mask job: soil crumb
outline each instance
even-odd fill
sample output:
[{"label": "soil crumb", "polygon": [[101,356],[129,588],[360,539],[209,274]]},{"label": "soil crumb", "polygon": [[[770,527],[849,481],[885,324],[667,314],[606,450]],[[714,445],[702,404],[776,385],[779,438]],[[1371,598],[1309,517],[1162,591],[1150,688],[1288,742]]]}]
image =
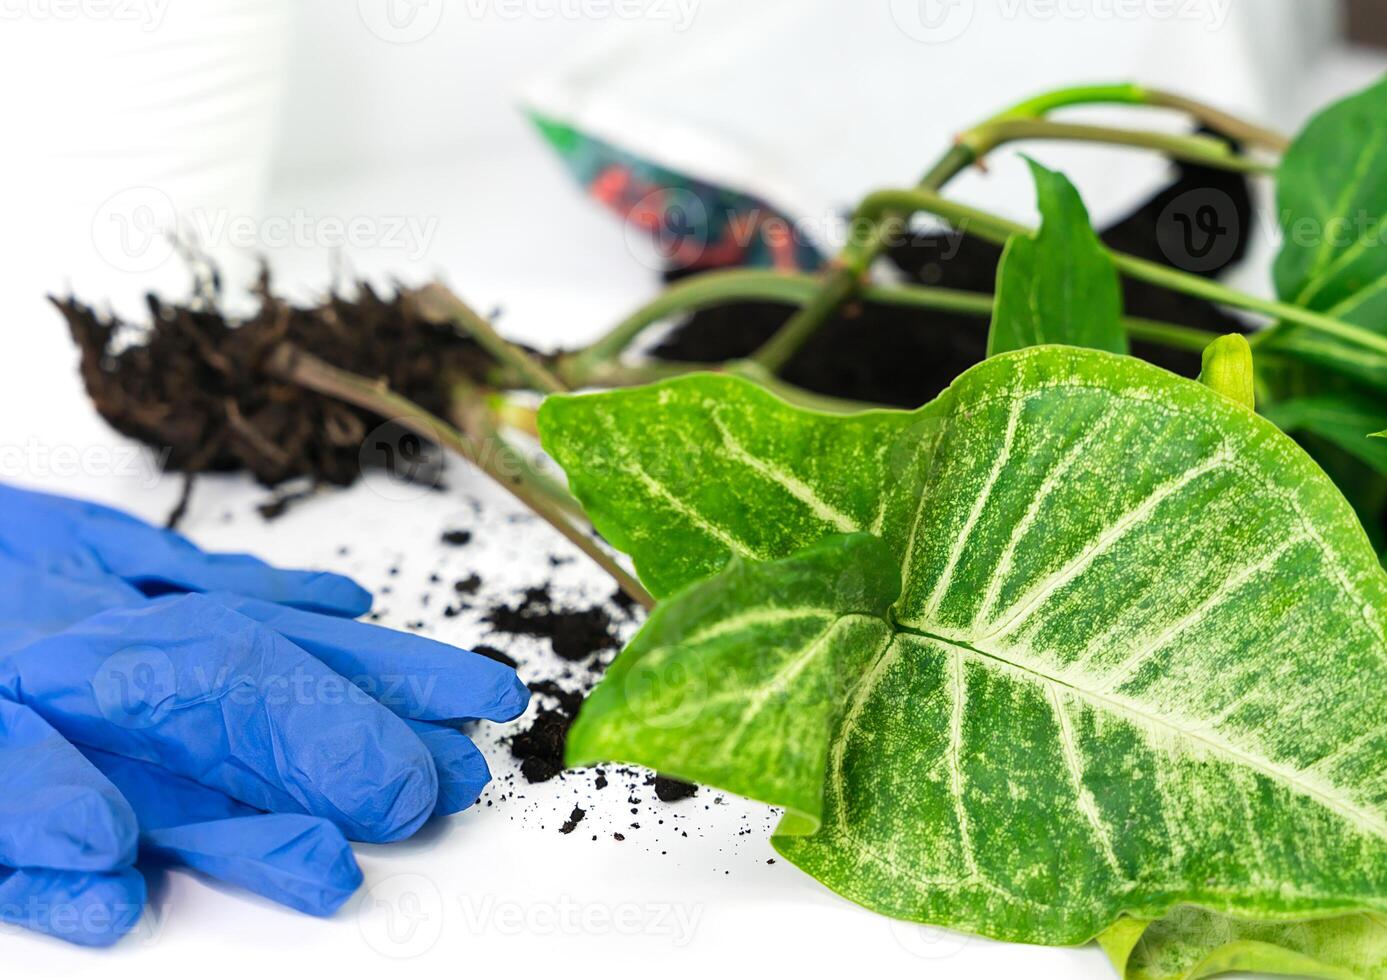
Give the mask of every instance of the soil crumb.
[{"label": "soil crumb", "polygon": [[656,796],[660,800],[667,803],[674,802],[692,797],[697,794],[697,785],[662,775],[655,775],[650,781]]},{"label": "soil crumb", "polygon": [[610,612],[601,606],[579,609],[565,609],[557,607],[549,586],[543,585],[528,589],[519,604],[495,606],[484,617],[484,621],[500,632],[549,639],[555,654],[565,661],[575,662],[589,661],[598,654],[616,648],[619,644]]},{"label": "soil crumb", "polygon": [[560,833],[566,835],[572,833],[587,814],[584,809],[575,806],[572,811],[569,817],[560,828]]}]

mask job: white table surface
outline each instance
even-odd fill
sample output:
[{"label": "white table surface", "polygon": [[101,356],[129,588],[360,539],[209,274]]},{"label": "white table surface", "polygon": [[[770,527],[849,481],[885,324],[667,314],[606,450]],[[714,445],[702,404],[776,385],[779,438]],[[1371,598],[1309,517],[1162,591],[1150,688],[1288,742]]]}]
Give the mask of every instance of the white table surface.
[{"label": "white table surface", "polygon": [[[1112,971],[1098,950],[1031,949],[890,922],[839,898],[781,859],[766,842],[776,815],[768,808],[704,789],[693,799],[665,806],[645,790],[633,816],[620,776],[599,792],[582,773],[533,787],[519,780],[501,738],[518,727],[482,724],[476,735],[498,778],[481,806],[430,827],[415,842],[357,848],[367,885],[336,917],[311,919],[176,871],[154,885],[152,906],[138,933],[110,952],[88,952],[10,929],[0,930],[0,961],[13,977],[272,977],[471,976],[516,971],[528,976],[599,977],[650,971],[670,976],[845,975],[956,977],[1109,977]],[[514,337],[541,344],[576,343],[596,333],[657,289],[654,274],[633,261],[620,228],[575,194],[565,174],[538,140],[520,139],[507,151],[472,160],[421,163],[282,189],[270,211],[299,207],[326,213],[402,213],[438,217],[437,228],[424,255],[415,261],[387,248],[346,256],[355,271],[420,280],[440,271],[479,308],[503,307],[502,327]],[[603,576],[546,527],[507,520],[518,511],[479,476],[454,463],[445,493],[396,494],[365,484],[317,496],[268,524],[253,509],[268,495],[245,477],[205,478],[199,484],[183,528],[206,548],[250,550],[280,564],[317,566],[356,575],[368,588],[393,587],[377,604],[389,626],[423,619],[423,633],[457,644],[492,643],[519,658],[526,679],[553,675],[562,667],[542,642],[489,634],[474,612],[446,620],[441,614],[449,583],[476,570],[487,583],[480,598],[517,598],[521,588],[549,581],[571,602],[593,602],[612,591]],[[11,354],[0,361],[0,479],[98,498],[159,521],[178,495],[178,477],[159,477],[147,459],[97,418],[80,387],[70,340],[40,293],[61,284],[63,269],[36,257],[4,282],[0,310]],[[326,282],[329,256],[312,249],[278,249],[269,255],[281,284],[303,298]],[[94,276],[81,283],[86,296],[130,295],[131,278]],[[555,236],[550,260],[537,266],[528,255],[536,231]],[[442,546],[438,535],[457,526],[473,529],[475,541],[462,549]],[[557,828],[576,803],[589,813],[576,832],[564,837]],[[550,554],[575,558],[552,569]],[[1355,81],[1373,67],[1367,62],[1352,71]]]}]

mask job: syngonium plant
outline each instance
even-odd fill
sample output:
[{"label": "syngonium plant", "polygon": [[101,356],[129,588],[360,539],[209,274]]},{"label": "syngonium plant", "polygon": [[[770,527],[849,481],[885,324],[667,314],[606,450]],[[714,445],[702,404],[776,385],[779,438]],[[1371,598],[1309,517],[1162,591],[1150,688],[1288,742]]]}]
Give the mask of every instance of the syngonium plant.
[{"label": "syngonium plant", "polygon": [[[507,343],[485,319],[437,284],[404,297],[423,319],[449,323],[494,360],[485,377],[458,379],[448,422],[373,381],[280,342],[258,367],[274,378],[390,418],[464,455],[576,544],[653,613],[589,700],[570,736],[569,762],[638,762],[785,807],[774,843],[791,860],[848,897],[887,914],[1030,943],[1100,943],[1128,980],[1183,980],[1233,969],[1387,980],[1387,579],[1378,560],[1387,478],[1387,422],[1387,81],[1322,111],[1293,142],[1195,100],[1130,84],[1075,87],[1032,98],[964,132],[915,187],[869,194],[855,214],[853,242],[818,276],[740,269],[685,278],[584,349],[542,359]],[[951,179],[1008,143],[1077,140],[1153,150],[1186,162],[1276,178],[1282,244],[1272,300],[1106,248],[1093,231],[1078,191],[1062,176],[1032,162],[1043,224],[1035,231],[941,195]],[[987,359],[918,411],[872,411],[790,386],[777,374],[838,308],[854,298],[991,320]],[[870,282],[872,262],[920,211],[1006,247],[994,295]],[[738,299],[789,303],[799,310],[749,359],[721,365],[633,362],[623,356],[655,323]],[[1245,339],[1124,316],[1118,274],[1261,316],[1266,324]],[[1054,116],[1087,103],[1181,111],[1213,135],[1188,136],[1069,123]],[[537,424],[511,389],[549,394],[538,419],[546,449],[566,470],[574,497],[514,450],[501,428]],[[1126,356],[1130,339],[1205,353],[1199,382]],[[634,560],[639,582],[582,528],[583,510],[607,540]],[[573,398],[566,390],[647,384],[653,385]]]},{"label": "syngonium plant", "polygon": [[[862,211],[889,220],[926,208],[1007,243],[992,311],[989,358],[920,410],[830,414],[792,405],[747,379],[702,373],[630,390],[546,399],[538,419],[543,440],[599,532],[630,559],[659,605],[587,701],[568,739],[569,764],[638,763],[783,807],[773,843],[785,857],[848,898],[886,914],[1019,942],[1069,945],[1098,940],[1127,978],[1175,980],[1237,969],[1380,980],[1387,969],[1387,574],[1346,496],[1304,450],[1255,409],[1256,398],[1371,464],[1382,448],[1367,439],[1387,368],[1387,253],[1375,231],[1387,209],[1387,85],[1380,85],[1323,113],[1289,149],[1279,173],[1285,221],[1319,221],[1320,237],[1289,236],[1277,265],[1278,302],[1237,299],[1278,319],[1257,334],[1209,343],[1200,380],[1185,379],[1128,356],[1117,271],[1185,288],[1184,276],[1106,251],[1092,230],[1078,194],[1064,177],[1033,163],[1043,224],[1035,233],[920,190],[873,195]],[[828,284],[864,272],[871,248],[847,254]],[[823,305],[812,299],[789,327],[803,339]],[[1192,287],[1227,302],[1222,285]]]}]

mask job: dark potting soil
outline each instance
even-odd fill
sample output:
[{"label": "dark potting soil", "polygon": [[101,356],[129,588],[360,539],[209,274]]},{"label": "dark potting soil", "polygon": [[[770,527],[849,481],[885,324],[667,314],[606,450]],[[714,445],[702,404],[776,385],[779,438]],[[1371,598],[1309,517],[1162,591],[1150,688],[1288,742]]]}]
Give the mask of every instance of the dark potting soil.
[{"label": "dark potting soil", "polygon": [[586,690],[568,689],[552,679],[530,683],[531,691],[545,700],[549,705],[539,709],[529,727],[510,738],[510,748],[512,755],[521,762],[521,773],[528,782],[535,783],[546,782],[564,771],[564,753],[567,734],[586,695]]},{"label": "dark potting soil", "polygon": [[340,368],[384,382],[431,413],[447,416],[453,378],[482,378],[495,362],[473,342],[448,326],[419,317],[403,291],[385,297],[361,282],[351,298],[334,293],[316,307],[295,307],[273,296],[268,275],[263,273],[257,290],[261,307],[248,320],[233,321],[220,312],[220,287],[215,275],[198,280],[192,301],[179,305],[148,295],[149,324],[139,328],[105,315],[71,297],[51,299],[64,316],[81,355],[80,370],[88,392],[100,414],[118,431],[166,452],[169,468],[189,472],[246,470],[271,487],[296,476],[339,486],[353,482],[363,466],[388,466],[403,477],[432,478],[434,474],[418,439],[386,439],[399,453],[368,451],[382,418],[274,378],[263,369],[267,358],[282,342],[292,343]]},{"label": "dark potting soil", "polygon": [[519,665],[516,660],[495,647],[483,644],[478,644],[471,647],[471,651],[514,669]]},{"label": "dark potting soil", "polygon": [[661,775],[652,776],[651,784],[658,799],[665,803],[675,802],[692,797],[696,795],[698,787],[694,784]]},{"label": "dark potting soil", "polygon": [[[841,310],[791,359],[782,373],[788,381],[821,394],[913,408],[932,399],[963,371],[985,358],[988,320],[940,311],[923,311],[859,302]],[[1243,258],[1252,239],[1254,213],[1249,185],[1245,177],[1193,165],[1179,165],[1177,180],[1102,234],[1107,244],[1133,255],[1208,276],[1218,276]],[[763,301],[720,305],[691,315],[652,352],[657,358],[713,363],[748,356],[794,312],[791,306]],[[1001,248],[979,238],[942,233],[918,234],[888,255],[908,278],[920,283],[984,293],[993,293]],[[1123,278],[1124,301],[1127,314],[1224,333],[1247,330],[1244,321],[1206,301]],[[1177,373],[1193,377],[1200,369],[1199,354],[1136,342],[1132,353]]]},{"label": "dark potting soil", "polygon": [[556,607],[550,588],[546,585],[528,589],[521,602],[513,606],[503,605],[494,607],[485,614],[484,620],[496,630],[507,633],[545,638],[550,641],[555,654],[564,660],[572,662],[588,661],[598,653],[616,648],[619,644],[611,614],[604,608],[597,606],[585,609],[565,609]]},{"label": "dark potting soil", "polygon": [[570,834],[575,830],[578,824],[582,821],[586,814],[585,810],[575,806],[572,811],[569,817],[560,828],[560,833],[565,835]]}]

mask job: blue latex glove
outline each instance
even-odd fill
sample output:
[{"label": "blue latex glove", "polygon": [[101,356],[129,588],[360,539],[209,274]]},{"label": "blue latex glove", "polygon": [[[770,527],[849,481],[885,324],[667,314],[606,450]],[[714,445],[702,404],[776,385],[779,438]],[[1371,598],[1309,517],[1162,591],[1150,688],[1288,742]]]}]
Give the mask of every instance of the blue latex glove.
[{"label": "blue latex glove", "polygon": [[0,699],[0,920],[85,945],[102,946],[115,942],[138,922],[146,898],[144,879],[134,869],[138,821],[123,795],[48,724],[28,708]]},{"label": "blue latex glove", "polygon": [[219,880],[245,888],[271,900],[309,914],[323,916],[333,914],[359,887],[363,877],[342,831],[328,821],[300,814],[262,813],[213,790],[144,763],[88,748],[82,753],[116,787],[134,810],[140,829],[139,847],[142,860],[153,860],[197,870]]},{"label": "blue latex glove", "polygon": [[181,592],[225,591],[329,614],[353,617],[365,614],[371,607],[371,594],[350,579],[332,573],[277,569],[248,554],[206,554],[180,534],[150,525],[130,515],[95,503],[0,485],[0,550],[26,564],[75,578],[91,578],[96,573],[112,573],[148,595]]},{"label": "blue latex glove", "polygon": [[[312,816],[326,817],[362,840],[391,840],[411,833],[432,812],[453,812],[471,804],[489,777],[484,760],[464,734],[437,722],[476,718],[509,720],[524,710],[529,694],[510,668],[432,641],[303,610],[351,611],[340,597],[363,591],[346,579],[309,573],[281,573],[252,559],[204,555],[187,541],[105,508],[0,487],[0,694],[24,699],[67,735],[126,793],[139,816],[143,851],[240,884],[306,912],[330,912],[353,891],[360,878],[341,838]],[[148,599],[178,583],[214,590],[232,566],[234,582],[289,606],[227,592]],[[174,556],[177,574],[147,556]],[[97,531],[88,533],[80,518],[94,512]],[[55,529],[51,539],[33,532],[39,526]]]}]

